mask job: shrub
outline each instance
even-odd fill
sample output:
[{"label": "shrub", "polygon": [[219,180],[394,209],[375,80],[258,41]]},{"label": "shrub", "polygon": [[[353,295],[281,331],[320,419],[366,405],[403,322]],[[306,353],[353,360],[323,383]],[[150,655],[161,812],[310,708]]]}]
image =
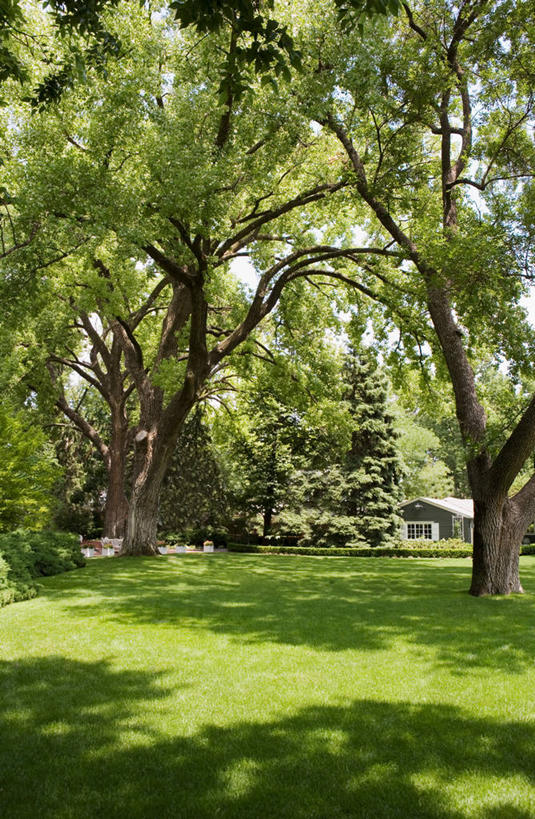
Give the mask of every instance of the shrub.
[{"label": "shrub", "polygon": [[395,543],[395,548],[402,548],[406,550],[415,550],[419,551],[423,549],[444,550],[471,550],[471,545],[459,538],[450,538],[436,541],[420,539],[416,540],[402,540]]},{"label": "shrub", "polygon": [[0,535],[0,606],[37,596],[36,578],[60,573],[84,566],[85,561],[81,553],[78,535],[56,532],[30,532],[20,530]]},{"label": "shrub", "polygon": [[208,527],[192,527],[184,529],[182,532],[166,534],[165,539],[166,545],[187,544],[200,548],[206,540],[212,541],[216,548],[225,548],[227,544],[227,533],[225,529]]},{"label": "shrub", "polygon": [[411,548],[399,547],[307,547],[265,546],[250,545],[229,543],[228,547],[229,551],[238,552],[272,554],[283,554],[337,556],[370,557],[396,557],[400,558],[431,557],[441,558],[450,557],[469,557],[473,554],[470,544],[465,544],[464,548],[437,548],[435,543],[434,547]]}]

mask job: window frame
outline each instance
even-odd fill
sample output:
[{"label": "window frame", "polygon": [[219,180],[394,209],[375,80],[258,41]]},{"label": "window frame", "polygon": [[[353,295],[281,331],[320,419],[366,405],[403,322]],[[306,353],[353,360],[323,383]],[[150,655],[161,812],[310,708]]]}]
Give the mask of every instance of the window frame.
[{"label": "window frame", "polygon": [[[406,539],[411,541],[426,540],[434,540],[433,535],[433,528],[436,521],[405,521],[406,531]],[[423,527],[429,527],[429,537],[424,533],[420,536],[411,537],[409,534],[409,526],[415,526],[422,527],[422,531],[424,532]]]}]

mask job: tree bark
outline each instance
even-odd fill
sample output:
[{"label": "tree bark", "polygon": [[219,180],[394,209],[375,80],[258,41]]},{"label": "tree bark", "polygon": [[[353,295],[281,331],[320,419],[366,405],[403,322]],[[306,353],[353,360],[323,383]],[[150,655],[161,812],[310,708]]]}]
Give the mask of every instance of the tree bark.
[{"label": "tree bark", "polygon": [[125,461],[126,451],[110,452],[110,461],[108,473],[108,482],[104,512],[103,536],[109,538],[121,538],[125,536],[129,504],[125,492]]},{"label": "tree bark", "polygon": [[273,514],[271,505],[264,507],[263,518],[263,537],[264,539],[271,534],[272,522]]},{"label": "tree bark", "polygon": [[142,430],[135,440],[134,471],[125,538],[121,550],[122,556],[158,555],[157,540],[159,497],[164,476],[168,465],[162,450],[162,436],[153,431]]},{"label": "tree bark", "polygon": [[521,542],[526,528],[524,517],[511,499],[505,499],[485,497],[484,501],[475,501],[474,534],[472,574],[470,594],[477,596],[518,593],[523,592],[519,576],[519,558]]},{"label": "tree bark", "polygon": [[153,480],[144,482],[137,486],[132,495],[130,501],[126,534],[121,550],[121,556],[138,556],[142,555],[153,556],[158,554],[157,545],[158,512],[161,483]]},{"label": "tree bark", "polygon": [[133,476],[126,531],[121,550],[121,556],[157,555],[157,534],[159,519],[159,499],[163,481],[169,467],[179,433],[193,405],[189,402],[181,407],[181,412],[171,419],[155,404],[152,409],[159,421],[140,431],[135,441],[134,463]]}]

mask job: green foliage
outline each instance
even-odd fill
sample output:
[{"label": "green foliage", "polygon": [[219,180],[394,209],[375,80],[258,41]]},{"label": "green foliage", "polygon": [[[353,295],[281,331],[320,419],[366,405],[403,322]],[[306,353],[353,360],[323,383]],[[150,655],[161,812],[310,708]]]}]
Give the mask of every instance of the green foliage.
[{"label": "green foliage", "polygon": [[57,574],[85,566],[85,561],[80,550],[80,544],[78,536],[72,534],[57,532],[32,532],[21,530],[0,535],[0,607],[7,604],[36,596],[38,589],[35,578]]},{"label": "green foliage", "polygon": [[268,322],[247,352],[246,363],[240,371],[239,389],[230,406],[231,411],[214,417],[214,433],[229,491],[229,498],[234,514],[233,531],[258,529],[268,536],[277,524],[275,516],[287,506],[291,487],[305,468],[322,469],[348,447],[351,434],[351,421],[342,398],[343,389],[338,380],[341,356],[329,340],[328,331],[332,308],[317,298],[309,314],[299,299],[293,302],[294,293],[290,293],[276,322]]},{"label": "green foliage", "polygon": [[225,548],[227,545],[227,530],[219,526],[214,526],[207,525],[196,527],[186,527],[180,533],[166,536],[166,542],[172,544],[188,545],[200,548],[207,540],[212,542],[216,548]]},{"label": "green foliage", "polygon": [[[446,436],[442,442],[437,434],[426,425],[426,417],[421,414],[405,412],[399,404],[395,409],[395,425],[399,436],[398,445],[404,468],[401,483],[404,499],[422,496],[435,497],[455,496],[456,492],[451,474],[444,460],[444,449],[452,449],[452,436]],[[463,452],[460,446],[461,460],[461,468],[465,474]]]},{"label": "green foliage", "polygon": [[294,476],[286,506],[281,515],[281,532],[294,532],[303,538],[303,542],[323,545],[356,546],[362,543],[372,546],[384,546],[396,536],[399,523],[397,507],[400,496],[399,486],[402,469],[397,448],[393,418],[388,408],[385,381],[373,359],[372,352],[360,357],[354,354],[347,359],[343,378],[346,394],[346,402],[352,426],[350,447],[341,463],[332,463],[322,470],[303,469]]},{"label": "green foliage", "polygon": [[[275,554],[290,554],[367,557],[438,557],[442,558],[451,557],[470,557],[473,549],[460,539],[451,538],[438,541],[394,541],[392,545],[371,547],[367,545],[341,547],[336,545],[330,546],[317,546],[313,545],[301,546],[291,546],[282,542],[264,545],[228,543],[227,547],[229,551],[239,552]],[[522,554],[528,554],[535,553],[535,546],[534,552],[524,551],[532,547],[522,547]]]},{"label": "green foliage", "polygon": [[6,79],[11,78],[19,82],[25,81],[27,74],[26,70],[15,49],[11,40],[13,26],[19,26],[23,21],[24,17],[19,0],[3,0],[0,4],[0,83],[4,82]]},{"label": "green foliage", "polygon": [[202,543],[208,535],[225,526],[228,516],[228,494],[222,478],[220,466],[213,446],[209,427],[203,419],[201,412],[197,410],[188,420],[181,431],[176,446],[172,462],[164,482],[160,498],[160,529],[165,532],[179,532],[178,540],[187,543]]},{"label": "green foliage", "polygon": [[340,557],[380,557],[403,558],[433,558],[472,557],[472,548],[460,548],[456,546],[451,548],[443,547],[438,548],[437,544],[427,547],[423,546],[418,548],[399,546],[393,547],[367,547],[363,546],[355,547],[296,547],[277,545],[253,545],[229,543],[227,547],[229,551],[234,552],[268,554],[309,555]]},{"label": "green foliage", "polygon": [[[66,90],[72,88],[75,81],[85,79],[87,67],[102,68],[107,56],[120,54],[121,43],[106,30],[102,22],[102,16],[107,9],[117,5],[118,0],[51,0],[30,5],[22,3],[18,0],[2,0],[0,7],[0,83],[11,78],[21,83],[29,82],[38,64],[44,75],[27,98],[37,109],[58,100]],[[54,48],[47,49],[33,30],[32,18],[41,16],[44,29],[50,23],[60,35],[65,35],[68,42],[61,60]],[[82,47],[71,38],[75,32],[87,40]]]},{"label": "green foliage", "polygon": [[98,537],[102,534],[103,520],[103,499],[107,483],[107,473],[102,460],[93,447],[77,430],[64,425],[56,436],[55,447],[58,461],[62,468],[62,476],[57,480],[54,490],[56,505],[53,516],[54,526],[59,530],[72,532],[88,538]]},{"label": "green foliage", "polygon": [[[229,552],[252,553],[339,556],[372,557],[438,558],[467,557],[472,557],[472,547],[459,539],[452,538],[439,541],[400,541],[395,545],[387,547],[342,547],[289,546],[281,544],[260,545],[250,544],[227,543],[227,548]],[[526,544],[521,546],[520,554],[525,555],[535,555],[535,544]]]},{"label": "green foliage", "polygon": [[169,5],[182,27],[194,26],[200,34],[215,33],[228,28],[235,39],[220,73],[219,93],[224,103],[230,94],[238,101],[249,86],[245,69],[250,66],[257,75],[277,89],[277,78],[281,76],[286,80],[290,80],[289,64],[295,68],[301,67],[301,56],[286,25],[264,13],[272,11],[274,6],[273,0],[266,0],[262,3],[245,0],[234,2],[227,0],[176,0]]},{"label": "green foliage", "polygon": [[39,426],[32,421],[28,413],[22,412],[15,413],[0,404],[0,532],[23,526],[31,528],[40,528],[50,520],[54,502],[51,492],[52,488],[59,475],[59,469],[52,450]]}]

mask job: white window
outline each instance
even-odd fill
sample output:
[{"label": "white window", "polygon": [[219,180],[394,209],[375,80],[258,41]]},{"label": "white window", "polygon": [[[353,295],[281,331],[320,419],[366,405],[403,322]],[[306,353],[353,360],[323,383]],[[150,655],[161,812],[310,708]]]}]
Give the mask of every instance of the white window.
[{"label": "white window", "polygon": [[407,540],[414,540],[423,539],[430,540],[434,540],[433,524],[430,522],[407,522],[406,526],[407,528]]}]

